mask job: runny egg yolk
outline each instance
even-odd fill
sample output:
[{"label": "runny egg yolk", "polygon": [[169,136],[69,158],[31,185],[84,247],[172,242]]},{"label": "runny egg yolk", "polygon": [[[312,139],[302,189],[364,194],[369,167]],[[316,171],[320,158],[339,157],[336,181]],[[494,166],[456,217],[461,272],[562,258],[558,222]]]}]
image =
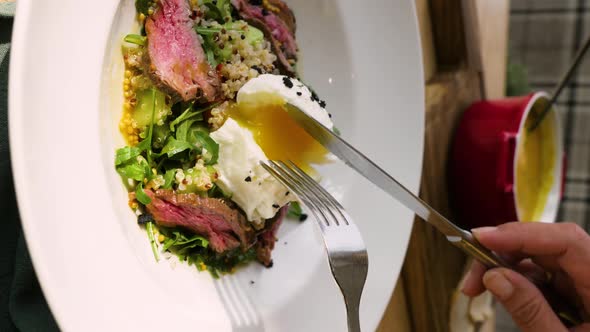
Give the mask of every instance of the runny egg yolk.
[{"label": "runny egg yolk", "polygon": [[268,159],[285,161],[290,160],[309,173],[315,173],[310,164],[320,164],[328,162],[328,151],[293,120],[284,109],[285,100],[277,94],[260,92],[250,95],[231,107],[229,111],[229,116],[252,133],[256,142],[261,147]]}]

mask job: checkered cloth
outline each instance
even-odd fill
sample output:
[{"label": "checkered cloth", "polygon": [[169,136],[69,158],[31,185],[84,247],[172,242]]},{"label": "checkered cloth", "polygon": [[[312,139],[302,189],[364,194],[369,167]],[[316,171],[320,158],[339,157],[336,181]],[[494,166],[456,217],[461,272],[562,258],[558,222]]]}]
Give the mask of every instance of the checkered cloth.
[{"label": "checkered cloth", "polygon": [[[535,91],[542,90],[552,94],[554,88],[574,57],[578,49],[590,35],[590,4],[585,0],[512,0],[511,5],[509,47],[509,62],[526,68],[530,89]],[[568,158],[565,193],[558,217],[561,220],[573,221],[590,230],[590,51],[588,53],[568,85],[562,92],[556,103],[564,131],[565,150]]]}]

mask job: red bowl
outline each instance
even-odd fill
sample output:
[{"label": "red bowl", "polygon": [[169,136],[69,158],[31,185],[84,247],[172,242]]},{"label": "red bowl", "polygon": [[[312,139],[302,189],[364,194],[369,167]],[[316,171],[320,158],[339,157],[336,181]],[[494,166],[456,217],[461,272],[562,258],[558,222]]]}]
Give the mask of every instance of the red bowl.
[{"label": "red bowl", "polygon": [[[451,198],[458,223],[467,228],[498,225],[502,223],[520,220],[515,184],[516,172],[516,158],[521,137],[524,130],[524,121],[533,107],[538,107],[538,103],[548,101],[548,94],[537,91],[526,96],[476,102],[465,111],[457,130],[453,142],[449,167],[449,178]],[[554,118],[555,148],[553,183],[541,216],[541,221],[551,222],[555,219],[563,190],[564,159],[556,156],[563,156],[562,135],[555,109],[548,115]]]}]

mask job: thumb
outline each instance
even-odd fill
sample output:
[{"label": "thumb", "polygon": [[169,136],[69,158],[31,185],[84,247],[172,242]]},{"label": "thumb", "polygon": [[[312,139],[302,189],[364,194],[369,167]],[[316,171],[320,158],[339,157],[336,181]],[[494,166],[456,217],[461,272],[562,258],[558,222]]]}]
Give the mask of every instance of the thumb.
[{"label": "thumb", "polygon": [[486,288],[497,298],[510,314],[515,322],[523,332],[539,331],[568,331],[553,311],[539,290],[532,283],[519,273],[508,269],[500,268],[490,270],[483,275],[483,282]]}]

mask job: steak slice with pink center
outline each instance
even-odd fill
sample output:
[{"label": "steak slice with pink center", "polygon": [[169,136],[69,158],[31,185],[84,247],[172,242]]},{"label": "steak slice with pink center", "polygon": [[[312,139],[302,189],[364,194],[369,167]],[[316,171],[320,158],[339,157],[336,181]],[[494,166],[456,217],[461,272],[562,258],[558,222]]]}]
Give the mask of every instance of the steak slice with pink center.
[{"label": "steak slice with pink center", "polygon": [[145,26],[148,43],[149,72],[154,79],[171,94],[179,96],[182,100],[187,101],[203,96],[207,101],[215,101],[220,85],[219,76],[210,66],[197,34],[193,27],[194,21],[190,18],[191,10],[187,0],[160,0],[154,14],[147,18]]},{"label": "steak slice with pink center", "polygon": [[256,240],[254,231],[241,211],[232,207],[233,203],[218,199],[201,197],[193,193],[183,194],[176,194],[170,190],[144,191],[153,200],[146,207],[158,225],[169,227],[181,227],[208,238],[210,246],[215,252],[222,253],[236,248],[241,245],[244,250],[252,246]]}]

